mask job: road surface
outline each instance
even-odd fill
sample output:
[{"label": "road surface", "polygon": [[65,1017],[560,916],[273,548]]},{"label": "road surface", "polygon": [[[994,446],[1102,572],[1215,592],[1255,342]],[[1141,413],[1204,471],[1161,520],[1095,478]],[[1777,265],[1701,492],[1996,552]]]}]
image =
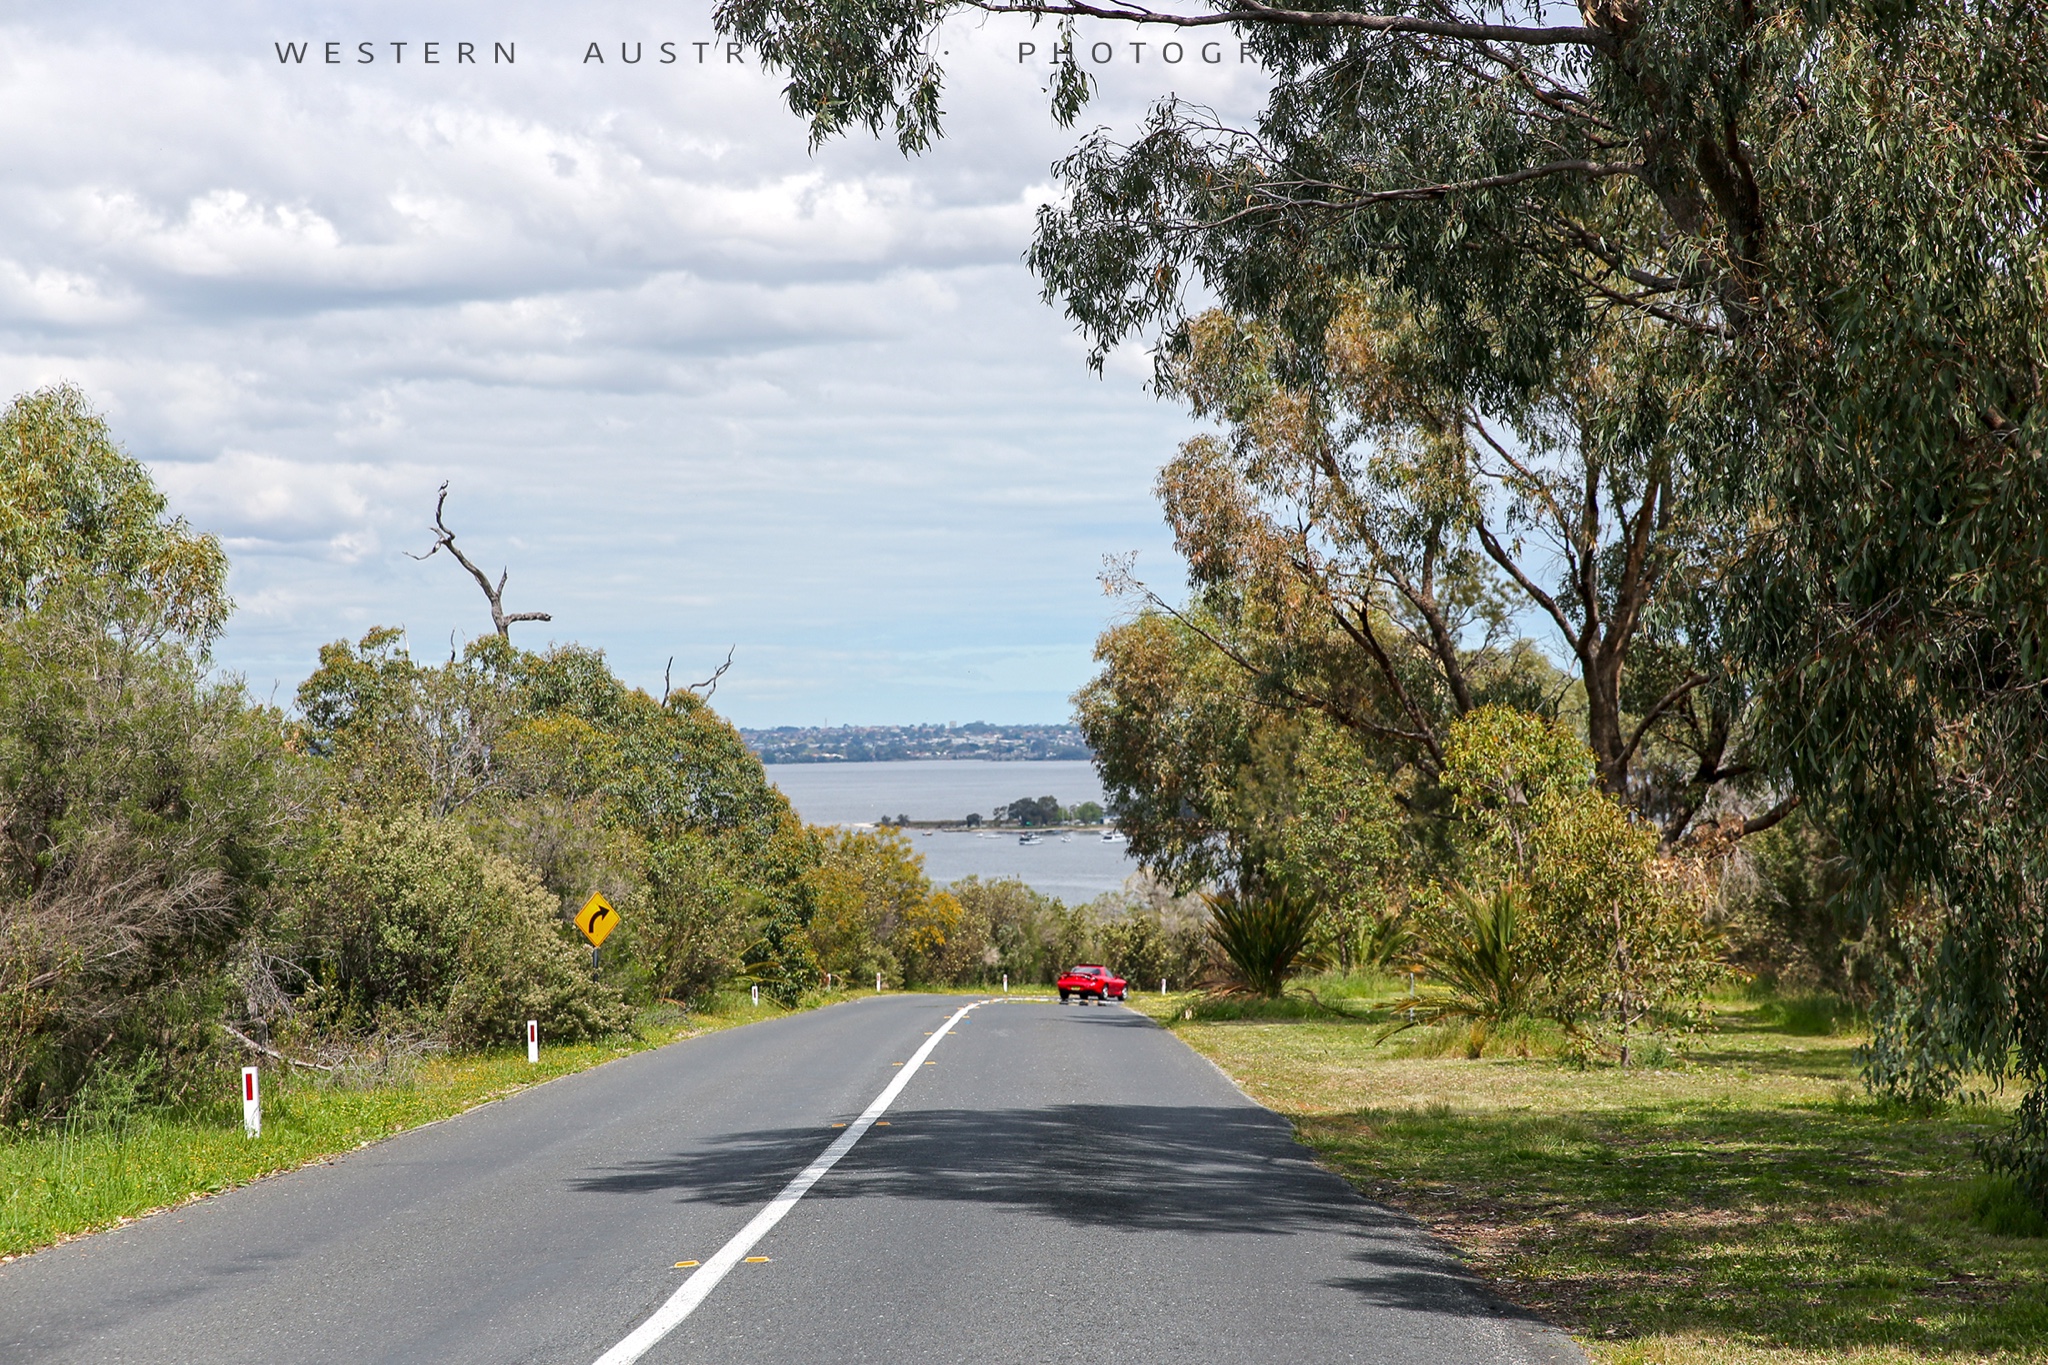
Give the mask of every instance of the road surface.
[{"label": "road surface", "polygon": [[[954,1016],[978,998],[894,994],[716,1033],[568,1077],[344,1156],[0,1267],[0,1359],[10,1363],[473,1362],[593,1365],[658,1313],[722,1250],[854,1127],[859,1139],[759,1239],[688,1315],[638,1357],[645,1362],[1032,1361],[1077,1357],[1133,1362],[1338,1361],[1501,1365],[1582,1360],[1568,1340],[1489,1298],[1419,1232],[1314,1164],[1286,1127],[1168,1033],[1125,1008],[995,1000]],[[898,1076],[902,1090],[864,1133],[859,1119]],[[926,1064],[903,1067],[937,1033]]]}]

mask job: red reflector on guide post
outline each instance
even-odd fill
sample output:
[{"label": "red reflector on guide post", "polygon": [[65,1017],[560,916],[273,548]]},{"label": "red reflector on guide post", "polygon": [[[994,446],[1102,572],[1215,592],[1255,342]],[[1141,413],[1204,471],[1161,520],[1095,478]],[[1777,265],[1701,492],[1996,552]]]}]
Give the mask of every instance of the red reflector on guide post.
[{"label": "red reflector on guide post", "polygon": [[245,1089],[245,1100],[251,1101],[255,1100],[255,1080],[253,1074],[244,1073]]}]

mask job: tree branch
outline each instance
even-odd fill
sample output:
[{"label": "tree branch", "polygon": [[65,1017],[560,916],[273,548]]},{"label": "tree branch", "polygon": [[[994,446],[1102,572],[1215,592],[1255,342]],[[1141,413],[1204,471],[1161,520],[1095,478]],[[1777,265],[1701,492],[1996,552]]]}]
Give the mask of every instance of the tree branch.
[{"label": "tree branch", "polygon": [[1441,754],[1433,736],[1425,731],[1409,732],[1358,717],[1329,699],[1306,692],[1285,682],[1272,679],[1270,671],[1261,669],[1240,651],[1200,625],[1147,588],[1143,590],[1148,603],[1200,637],[1252,678],[1268,678],[1271,685],[1291,700],[1312,708],[1347,728],[1403,742],[1423,745],[1441,763]]},{"label": "tree branch", "polygon": [[1655,702],[1635,729],[1622,754],[1621,761],[1625,766],[1630,763],[1651,726],[1682,699],[1712,678],[1709,674],[1695,672],[1677,684]]},{"label": "tree branch", "polygon": [[1506,187],[1549,176],[1576,173],[1592,178],[1639,175],[1643,168],[1639,163],[1609,163],[1575,159],[1556,161],[1503,174],[1468,180],[1365,193],[1348,200],[1332,201],[1318,206],[1347,210],[1365,207],[1384,202],[1426,200],[1440,198],[1451,194]]},{"label": "tree branch", "polygon": [[290,1057],[275,1049],[252,1039],[238,1030],[234,1026],[223,1021],[222,1026],[225,1031],[244,1044],[255,1051],[294,1066],[318,1070],[331,1073],[339,1069],[333,1066],[310,1062]]},{"label": "tree branch", "polygon": [[1540,47],[1573,45],[1612,53],[1618,45],[1609,33],[1586,26],[1528,27],[1343,11],[1303,11],[1279,8],[1244,0],[1232,11],[1186,15],[1165,13],[1126,3],[1095,4],[1084,0],[965,0],[969,6],[993,14],[1024,14],[1036,17],[1085,18],[1184,28],[1254,24],[1287,27],[1328,27],[1360,29],[1373,32],[1418,34],[1480,42],[1497,42]]},{"label": "tree branch", "polygon": [[736,644],[730,646],[726,658],[707,679],[687,686],[688,690],[694,693],[701,691],[703,698],[707,700],[714,695],[719,681],[732,665]]},{"label": "tree branch", "polygon": [[439,489],[433,530],[435,538],[434,546],[424,555],[407,554],[416,560],[425,561],[444,549],[474,578],[485,595],[490,608],[494,627],[500,638],[509,639],[509,624],[536,621],[551,621],[551,615],[541,612],[525,612],[508,615],[503,610],[502,595],[510,570],[502,571],[495,588],[486,574],[457,547],[454,532],[445,525],[444,510],[450,484],[445,480]]},{"label": "tree branch", "polygon": [[1763,813],[1744,821],[1737,837],[1744,837],[1770,829],[1788,817],[1801,803],[1801,797],[1795,793],[1785,798]]}]

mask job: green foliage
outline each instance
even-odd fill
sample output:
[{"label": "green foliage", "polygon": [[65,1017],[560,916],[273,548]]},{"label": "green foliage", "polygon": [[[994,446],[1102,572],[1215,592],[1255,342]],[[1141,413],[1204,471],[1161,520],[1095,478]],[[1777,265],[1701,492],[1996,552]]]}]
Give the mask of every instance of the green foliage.
[{"label": "green foliage", "polygon": [[1289,717],[1261,704],[1251,680],[1203,637],[1206,619],[1148,612],[1103,634],[1096,646],[1103,670],[1074,697],[1079,724],[1094,750],[1114,821],[1129,838],[1131,852],[1150,872],[1182,888],[1220,881],[1244,864],[1294,885],[1328,912],[1326,954],[1345,962],[1393,915],[1391,888],[1407,855],[1395,788],[1360,741],[1317,715]]},{"label": "green foliage", "polygon": [[1461,719],[1445,744],[1446,784],[1461,812],[1475,821],[1484,836],[1519,867],[1527,866],[1534,836],[1560,806],[1571,803],[1589,791],[1594,773],[1591,755],[1584,745],[1561,725],[1531,714],[1490,706]]},{"label": "green foliage", "polygon": [[846,980],[865,980],[877,974],[912,986],[954,984],[983,979],[999,958],[987,912],[991,899],[977,883],[963,896],[933,890],[914,846],[901,833],[885,829],[876,831],[834,830],[821,834],[822,861],[806,878],[814,910],[808,935],[820,968]]},{"label": "green foliage", "polygon": [[1036,798],[1021,798],[997,809],[994,814],[997,822],[1006,822],[1028,827],[1045,827],[1060,823],[1063,811],[1056,798],[1048,795]]},{"label": "green foliage", "polygon": [[1523,632],[1539,621],[1572,671],[1581,722],[1604,788],[1660,822],[1672,842],[1744,771],[1751,727],[1747,694],[1726,675],[1718,652],[1725,554],[1667,437],[1671,414],[1654,378],[1611,337],[1559,366],[1556,382],[1505,412],[1482,414],[1417,353],[1417,325],[1400,299],[1364,282],[1338,290],[1337,309],[1308,374],[1287,361],[1291,342],[1271,323],[1213,312],[1192,319],[1165,372],[1198,414],[1225,429],[1188,441],[1160,475],[1159,496],[1217,647],[1250,676],[1266,705],[1325,716],[1373,744],[1383,758],[1437,776],[1448,725],[1479,706],[1554,712],[1565,681]]},{"label": "green foliage", "polygon": [[[437,667],[417,664],[391,629],[327,647],[301,692],[297,727],[203,673],[204,653],[229,611],[219,544],[166,514],[164,500],[75,389],[60,387],[18,398],[0,416],[0,928],[0,1122],[70,1115],[90,1123],[180,1099],[221,1063],[220,1020],[317,1050],[354,1035],[403,1035],[467,1048],[513,1039],[529,1017],[557,1038],[595,1037],[627,1024],[622,992],[710,995],[738,977],[790,1001],[815,983],[805,879],[818,849],[733,730],[688,692],[658,702],[619,683],[595,652],[569,647],[536,656],[489,636]],[[627,913],[601,979],[594,979],[567,915],[596,889]]]},{"label": "green foliage", "polygon": [[1657,833],[1633,820],[1618,801],[1593,787],[1591,754],[1559,725],[1522,714],[1484,707],[1454,725],[1447,747],[1446,786],[1454,793],[1455,809],[1473,823],[1480,841],[1472,856],[1493,875],[1527,886],[1527,916],[1517,896],[1515,923],[1529,940],[1528,962],[1542,978],[1541,1011],[1614,1050],[1627,1065],[1635,1033],[1644,1023],[1685,1011],[1722,975],[1715,940],[1699,911],[1698,898],[1685,867],[1659,858]]},{"label": "green foliage", "polygon": [[1525,940],[1530,916],[1527,888],[1507,881],[1483,899],[1458,886],[1450,886],[1448,913],[1424,917],[1420,958],[1434,982],[1442,985],[1409,1022],[1434,1026],[1455,1018],[1486,1025],[1498,1024],[1534,1012],[1542,979],[1540,959]]},{"label": "green foliage", "polygon": [[226,990],[223,969],[238,938],[262,913],[264,893],[300,802],[275,717],[249,705],[237,684],[208,682],[191,647],[109,611],[105,598],[68,589],[44,599],[37,609],[0,622],[0,967],[0,1121],[62,1112],[89,1076],[147,1072],[154,1099],[174,1097],[195,1078],[213,1043],[212,1025]]},{"label": "green foliage", "polygon": [[1057,961],[1056,942],[1070,912],[1058,899],[1039,892],[1020,880],[1009,878],[985,881],[974,875],[953,883],[948,890],[968,914],[987,925],[988,947],[994,954],[983,980],[994,980],[1007,973],[1014,983],[1049,983],[1065,965]]},{"label": "green foliage", "polygon": [[518,650],[496,634],[481,638],[444,664],[424,667],[409,657],[397,632],[381,629],[323,648],[320,669],[299,689],[306,747],[328,761],[344,805],[378,812],[416,805],[459,822],[467,836],[538,872],[564,922],[592,891],[603,891],[620,910],[625,925],[607,946],[607,977],[617,986],[658,997],[702,1000],[741,975],[786,1004],[816,983],[805,879],[818,850],[735,731],[690,692],[675,693],[663,704],[619,682],[596,652],[568,645],[541,655]]},{"label": "green foliage", "polygon": [[1249,762],[1255,725],[1253,704],[1241,675],[1218,657],[1191,627],[1160,613],[1147,613],[1100,636],[1094,653],[1103,670],[1074,696],[1077,721],[1094,754],[1114,822],[1128,837],[1130,854],[1149,870],[1182,888],[1220,879],[1231,862],[1225,834],[1230,776]]},{"label": "green foliage", "polygon": [[1838,843],[1808,811],[1801,809],[1777,827],[1743,839],[1721,881],[1720,893],[1731,958],[1741,967],[1786,988],[1826,991],[1868,1003],[1873,993],[1875,963],[1863,913],[1847,892],[1847,869]]},{"label": "green foliage", "polygon": [[537,1019],[550,1036],[577,1041],[618,1030],[630,1016],[616,992],[590,978],[583,954],[559,919],[556,903],[528,874],[469,840],[458,828],[416,809],[375,815],[341,814],[306,865],[293,907],[277,930],[316,984],[300,1001],[304,1024],[346,1027],[374,1021],[388,1028],[401,1020],[465,1048],[518,1040],[527,1019]]},{"label": "green foliage", "polygon": [[1316,903],[1284,887],[1262,886],[1204,894],[1212,915],[1209,932],[1220,956],[1219,983],[1226,992],[1247,994],[1269,999],[1278,998],[1295,970],[1320,912]]},{"label": "green foliage", "polygon": [[219,633],[232,606],[225,594],[227,562],[215,537],[195,533],[182,519],[167,517],[165,501],[141,463],[124,453],[81,391],[66,383],[16,397],[0,414],[0,611],[17,618],[68,592],[127,598],[119,622],[124,628],[168,631],[204,648]]},{"label": "green foliage", "polygon": [[[2037,151],[2048,134],[2048,19],[2037,5],[1589,4],[1577,15],[1410,2],[1357,11],[1242,13],[1237,34],[1272,78],[1264,112],[1243,123],[1167,98],[1132,138],[1095,132],[1058,168],[1066,191],[1043,209],[1031,264],[1102,357],[1134,333],[1161,336],[1164,381],[1195,343],[1182,310],[1191,293],[1272,334],[1280,379],[1316,393],[1328,375],[1330,331],[1361,296],[1393,311],[1402,325],[1403,365],[1469,416],[1528,417],[1570,390],[1579,371],[1619,376],[1590,430],[1654,452],[1686,503],[1719,524],[1707,621],[1656,629],[1760,700],[1750,762],[1701,762],[1658,815],[1668,820],[1732,768],[1822,810],[1844,856],[1845,890],[1888,957],[1871,1078],[1907,1094],[1950,1095],[1974,1072],[2048,1088],[2048,774],[2033,760],[2048,735],[2039,693],[2048,665],[2048,505],[2040,356],[2048,352],[2048,231]],[[971,0],[812,4],[807,0],[724,0],[716,19],[788,75],[787,99],[817,137],[893,122],[901,147],[922,148],[939,132],[941,25]],[[1580,575],[1648,555],[1639,537],[1574,556]],[[1088,89],[1068,56],[1052,89],[1055,115],[1072,119]],[[2048,1107],[2021,1110],[2014,1141],[2048,1155]],[[1034,20],[1073,16],[1075,5],[1016,6]],[[1704,707],[1707,739],[1734,708]]]}]

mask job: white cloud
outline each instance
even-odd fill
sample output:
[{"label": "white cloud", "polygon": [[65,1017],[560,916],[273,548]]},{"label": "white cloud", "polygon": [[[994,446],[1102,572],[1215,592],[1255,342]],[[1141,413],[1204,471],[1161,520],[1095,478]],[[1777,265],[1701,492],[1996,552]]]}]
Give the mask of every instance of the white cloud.
[{"label": "white cloud", "polygon": [[[406,4],[344,0],[303,16],[244,0],[208,4],[17,4],[0,30],[0,155],[11,191],[0,204],[0,383],[11,391],[68,378],[92,392],[132,450],[152,462],[176,509],[230,545],[239,611],[220,652],[264,688],[304,676],[320,642],[385,621],[431,643],[484,624],[474,585],[440,561],[415,562],[437,485],[451,480],[450,518],[482,561],[511,568],[510,600],[556,613],[556,634],[606,648],[631,677],[658,680],[661,660],[740,653],[718,700],[742,721],[1060,716],[1108,610],[1093,581],[1104,550],[1166,551],[1149,484],[1188,424],[1142,391],[1150,361],[1125,348],[1098,380],[1020,262],[1037,206],[1055,192],[1046,167],[1071,141],[1046,119],[1040,72],[1015,60],[1016,32],[995,24],[948,34],[950,140],[913,162],[861,136],[811,151],[768,75],[691,48],[712,36],[707,5]],[[1170,84],[1227,104],[1250,88],[1240,68],[1106,69],[1096,117],[1125,125]],[[517,43],[517,64],[464,66],[320,61],[320,41],[437,37]],[[679,44],[673,66],[581,63],[591,41]],[[279,64],[273,42],[312,41],[306,63]]]}]

